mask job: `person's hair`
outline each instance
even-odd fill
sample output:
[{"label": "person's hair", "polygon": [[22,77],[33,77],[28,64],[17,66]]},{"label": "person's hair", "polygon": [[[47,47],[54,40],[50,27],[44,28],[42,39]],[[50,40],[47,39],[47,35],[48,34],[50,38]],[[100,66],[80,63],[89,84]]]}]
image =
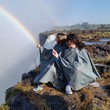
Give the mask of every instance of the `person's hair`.
[{"label": "person's hair", "polygon": [[58,42],[59,43],[61,44],[66,43],[67,38],[66,34],[62,33],[57,33],[56,38],[57,36]]},{"label": "person's hair", "polygon": [[78,35],[74,33],[71,33],[67,35],[67,41],[70,41],[75,44],[78,49],[80,50],[85,47],[85,44],[81,41],[83,40],[79,39]]}]

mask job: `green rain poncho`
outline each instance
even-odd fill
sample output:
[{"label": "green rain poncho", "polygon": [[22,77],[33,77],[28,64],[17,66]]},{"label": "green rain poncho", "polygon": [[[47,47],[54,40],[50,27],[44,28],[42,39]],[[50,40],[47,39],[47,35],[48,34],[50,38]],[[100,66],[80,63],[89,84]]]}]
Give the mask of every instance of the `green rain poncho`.
[{"label": "green rain poncho", "polygon": [[[40,68],[40,73],[35,77],[34,82],[36,84],[42,83],[46,83],[50,82],[53,83],[56,78],[55,79],[56,75],[56,69],[54,65],[55,60],[56,61],[54,56],[52,54],[52,49],[48,49],[50,50],[44,48],[40,48],[40,61],[41,59]],[[59,54],[68,47],[67,46],[65,43],[63,45],[59,44],[56,44],[54,48]]]},{"label": "green rain poncho", "polygon": [[50,64],[34,79],[34,83],[40,83],[38,82],[44,83],[51,82],[55,88],[61,88],[65,87],[66,83],[68,82],[73,90],[78,90],[82,88],[83,87],[87,86],[91,83],[95,81],[96,79],[100,77],[100,76],[94,64],[91,59],[89,54],[88,53],[85,49],[83,49],[80,51],[76,48],[77,49],[71,48],[69,48],[62,52],[62,53],[57,60],[53,62],[55,63],[51,63],[51,62],[54,58],[53,57],[51,61],[50,60]]},{"label": "green rain poncho", "polygon": [[65,86],[66,82],[67,84],[68,82],[73,90],[78,90],[82,88],[83,87],[87,86],[91,83],[95,81],[96,79],[100,77],[100,76],[94,64],[91,59],[89,54],[88,53],[85,49],[83,49],[80,51],[76,48],[77,49],[73,48],[69,48],[65,50],[58,59],[57,61],[56,59],[56,63],[55,66],[56,64],[57,77],[56,82],[57,82],[55,86],[57,87],[57,86],[61,87]]}]

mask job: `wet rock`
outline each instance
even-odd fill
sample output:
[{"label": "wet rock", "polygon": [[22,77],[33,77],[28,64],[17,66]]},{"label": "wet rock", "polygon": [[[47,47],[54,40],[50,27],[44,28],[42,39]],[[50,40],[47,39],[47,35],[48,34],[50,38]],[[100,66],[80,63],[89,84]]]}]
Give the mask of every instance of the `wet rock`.
[{"label": "wet rock", "polygon": [[35,71],[36,70],[32,70],[27,73],[22,74],[22,83],[25,85],[31,85],[32,84],[34,79],[39,72],[39,70]]},{"label": "wet rock", "polygon": [[104,45],[100,46],[100,45],[96,47],[101,51],[108,52],[109,54],[110,50],[110,46],[108,45]]},{"label": "wet rock", "polygon": [[27,98],[27,97],[20,92],[14,97],[14,99],[11,103],[10,108],[11,106],[11,110],[38,110],[38,109],[35,105],[31,104],[31,103]]},{"label": "wet rock", "polygon": [[106,65],[110,66],[110,62],[109,60],[106,64]]},{"label": "wet rock", "polygon": [[46,99],[48,103],[51,108],[51,110],[68,110],[68,106],[63,97],[57,96],[47,96],[47,98]]},{"label": "wet rock", "polygon": [[106,91],[109,97],[110,95],[110,85],[108,84],[109,85],[102,86],[102,89]]},{"label": "wet rock", "polygon": [[44,45],[45,42],[47,38],[47,35],[44,33],[40,33],[39,35],[40,45]]},{"label": "wet rock", "polygon": [[[14,98],[11,103],[10,106],[11,110],[77,110],[76,107],[77,106],[73,103],[74,104],[68,104],[66,100],[65,100],[63,96],[57,95],[59,96],[55,95],[45,94],[45,93],[41,95],[37,94],[35,95],[36,99],[37,100],[40,102],[32,103],[31,102],[23,93],[19,92]],[[43,105],[42,104],[40,105],[37,104],[43,103],[44,102],[48,103],[48,105],[47,104]],[[49,109],[46,109],[46,106],[49,106],[47,108]],[[44,107],[45,109],[43,109]]]},{"label": "wet rock", "polygon": [[99,72],[100,73],[108,72],[110,69],[110,67],[108,65],[100,64],[95,64],[95,65]]},{"label": "wet rock", "polygon": [[10,104],[13,99],[19,91],[14,88],[15,87],[10,87],[10,88],[6,90],[5,102]]},{"label": "wet rock", "polygon": [[95,97],[100,99],[101,100],[106,100],[107,96],[107,94],[103,93],[99,93],[95,95]]},{"label": "wet rock", "polygon": [[93,39],[89,40],[90,41],[95,42],[99,41],[99,39],[96,35]]},{"label": "wet rock", "polygon": [[31,75],[32,74],[24,73],[22,76],[22,83],[25,85],[31,85],[32,79],[33,79]]},{"label": "wet rock", "polygon": [[110,41],[108,41],[107,44],[110,45]]}]

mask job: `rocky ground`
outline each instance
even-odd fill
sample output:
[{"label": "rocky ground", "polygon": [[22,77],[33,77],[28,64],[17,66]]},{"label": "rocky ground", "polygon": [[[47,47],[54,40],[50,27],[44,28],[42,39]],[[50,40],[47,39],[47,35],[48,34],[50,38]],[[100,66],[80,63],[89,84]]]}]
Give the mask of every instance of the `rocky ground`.
[{"label": "rocky ground", "polygon": [[43,85],[44,87],[45,88],[41,91],[37,93],[32,90],[34,86],[31,85],[32,77],[36,70],[32,71],[31,72],[31,80],[30,78],[30,74],[25,77],[22,82],[23,83],[18,83],[17,85],[13,87],[8,89],[6,93],[6,102],[9,106],[10,104],[10,110],[110,110],[110,72],[101,74],[102,78],[96,81],[101,85],[97,88],[95,88],[91,86],[86,87],[78,91],[73,91],[73,94],[71,95],[66,95],[64,91],[65,90],[58,90],[54,88],[53,88],[51,84]]},{"label": "rocky ground", "polygon": [[[103,44],[97,45],[98,44],[92,45],[86,45],[86,47],[93,59],[93,60],[96,64],[96,66],[102,78],[96,81],[101,85],[97,88],[95,88],[91,86],[86,87],[78,91],[73,91],[73,94],[71,95],[66,95],[64,89],[62,90],[58,90],[52,87],[53,86],[49,83],[45,85],[43,85],[44,87],[44,89],[40,92],[37,93],[33,91],[34,86],[36,86],[37,85],[33,85],[32,82],[34,78],[39,72],[40,71],[39,68],[36,68],[36,69],[22,75],[22,81],[14,86],[6,90],[6,104],[0,106],[0,110],[110,110],[110,42],[105,43],[107,44]],[[50,31],[52,32],[41,33],[39,37],[46,38],[41,42],[42,46],[44,42],[48,35],[55,33],[57,33],[56,31]],[[93,37],[91,40],[86,37],[81,38],[85,41],[93,41],[91,42],[98,41],[99,39],[99,37]],[[80,31],[82,32],[78,32],[82,35],[87,35],[92,33],[93,34],[95,32],[86,32]],[[67,33],[68,32],[63,30],[63,32]]]},{"label": "rocky ground", "polygon": [[[55,31],[50,31],[49,33],[49,31],[42,33],[40,33],[39,38],[40,36],[40,41],[41,45],[43,45],[46,39],[49,35],[54,34],[61,32],[66,33],[64,34],[73,33],[77,33],[79,37],[82,41],[91,42],[91,43],[98,42],[101,40],[99,39],[106,38],[110,39],[110,31],[102,30],[104,31],[100,30],[67,30],[57,31],[53,30]],[[90,44],[86,45],[86,47],[87,49],[91,55],[91,57],[98,57],[96,56],[100,57],[98,56],[102,57],[107,56],[109,53],[110,55],[110,41],[107,42],[103,44],[98,44],[88,45]]]}]

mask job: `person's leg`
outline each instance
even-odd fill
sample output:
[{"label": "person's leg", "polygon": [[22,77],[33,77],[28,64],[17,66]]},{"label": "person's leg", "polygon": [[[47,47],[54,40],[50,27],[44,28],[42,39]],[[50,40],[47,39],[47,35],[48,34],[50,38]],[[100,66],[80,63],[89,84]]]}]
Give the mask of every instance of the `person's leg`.
[{"label": "person's leg", "polygon": [[95,87],[99,87],[99,83],[95,82],[94,82],[90,84],[91,86]]},{"label": "person's leg", "polygon": [[73,93],[71,87],[69,83],[67,82],[65,89],[66,94],[70,95],[71,94]]},{"label": "person's leg", "polygon": [[42,90],[43,90],[43,84],[39,84],[39,85],[36,86],[38,87],[34,87],[33,90],[33,91],[38,92]]}]

